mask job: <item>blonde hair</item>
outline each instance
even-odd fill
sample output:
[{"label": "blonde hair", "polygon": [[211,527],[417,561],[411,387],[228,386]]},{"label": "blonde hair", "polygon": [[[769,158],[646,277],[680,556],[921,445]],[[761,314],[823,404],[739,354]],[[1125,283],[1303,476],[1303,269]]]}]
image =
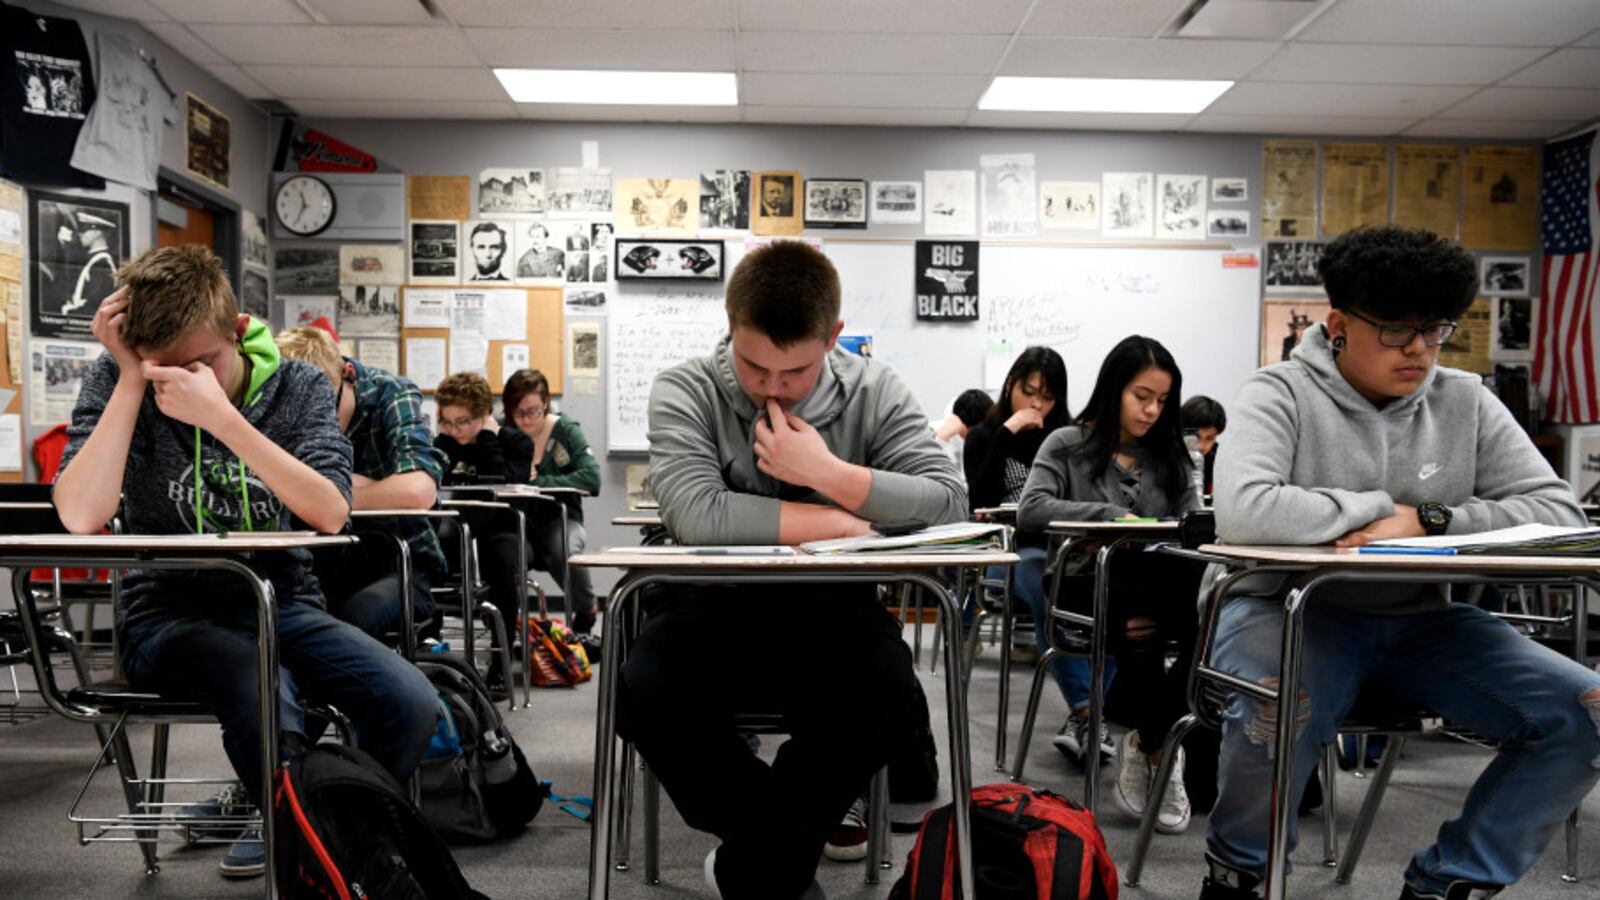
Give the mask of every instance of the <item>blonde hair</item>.
[{"label": "blonde hair", "polygon": [[489,384],[483,377],[471,372],[461,372],[447,376],[435,389],[434,399],[439,409],[448,406],[462,406],[473,418],[480,418],[489,414],[493,408],[493,397]]},{"label": "blonde hair", "polygon": [[308,326],[287,329],[276,336],[277,347],[285,358],[306,361],[326,373],[336,386],[344,376],[344,362],[337,346],[330,335],[322,329]]},{"label": "blonde hair", "polygon": [[130,288],[126,318],[122,327],[122,338],[129,347],[157,350],[170,347],[199,327],[209,327],[228,340],[234,337],[238,313],[234,295],[220,259],[208,249],[200,245],[189,245],[154,248],[123,264],[117,274],[118,280]]}]

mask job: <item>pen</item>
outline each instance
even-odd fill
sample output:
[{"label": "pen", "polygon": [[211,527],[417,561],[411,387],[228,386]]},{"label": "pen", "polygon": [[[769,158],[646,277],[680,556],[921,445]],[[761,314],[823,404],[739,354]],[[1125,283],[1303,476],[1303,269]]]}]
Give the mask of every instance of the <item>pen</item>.
[{"label": "pen", "polygon": [[793,554],[792,548],[785,547],[779,548],[761,548],[750,547],[746,548],[703,548],[692,551],[692,555],[707,556],[722,556],[727,555],[750,556],[780,556]]},{"label": "pen", "polygon": [[1456,555],[1457,549],[1452,547],[1399,547],[1377,546],[1363,546],[1356,549],[1359,554],[1393,555]]}]

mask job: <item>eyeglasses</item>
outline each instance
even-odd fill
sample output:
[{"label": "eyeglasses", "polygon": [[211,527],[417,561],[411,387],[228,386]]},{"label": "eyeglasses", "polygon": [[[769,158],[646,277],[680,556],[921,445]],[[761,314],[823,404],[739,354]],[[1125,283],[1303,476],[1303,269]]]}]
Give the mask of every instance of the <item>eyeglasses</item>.
[{"label": "eyeglasses", "polygon": [[471,417],[467,417],[453,420],[440,417],[439,421],[440,427],[452,430],[461,430],[467,428],[476,420]]},{"label": "eyeglasses", "polygon": [[1408,346],[1416,336],[1421,336],[1426,347],[1436,347],[1450,339],[1458,324],[1454,322],[1442,322],[1418,327],[1403,324],[1378,322],[1353,310],[1345,310],[1345,312],[1377,328],[1380,345],[1392,348],[1402,348]]},{"label": "eyeglasses", "polygon": [[547,410],[541,406],[528,409],[518,409],[513,411],[512,415],[516,420],[523,421],[533,421],[541,418],[545,415]]}]

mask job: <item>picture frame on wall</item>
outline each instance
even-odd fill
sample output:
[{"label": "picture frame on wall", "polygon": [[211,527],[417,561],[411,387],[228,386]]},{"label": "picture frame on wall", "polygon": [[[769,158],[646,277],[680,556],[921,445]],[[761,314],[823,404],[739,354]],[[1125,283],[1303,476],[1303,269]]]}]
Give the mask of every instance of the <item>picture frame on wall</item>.
[{"label": "picture frame on wall", "polygon": [[720,240],[614,238],[615,252],[614,274],[617,281],[642,280],[691,280],[722,281],[724,276],[724,243]]},{"label": "picture frame on wall", "polygon": [[1492,297],[1528,297],[1530,292],[1531,260],[1529,256],[1499,256],[1485,255],[1480,258],[1480,295]]},{"label": "picture frame on wall", "polygon": [[827,228],[866,228],[868,220],[869,197],[867,180],[861,179],[818,178],[805,180],[804,223],[806,227]]},{"label": "picture frame on wall", "polygon": [[192,93],[187,93],[185,111],[185,154],[188,173],[225,191],[230,191],[230,166],[231,142],[229,118],[213,106]]},{"label": "picture frame on wall", "polygon": [[93,340],[91,325],[101,301],[116,289],[116,272],[130,252],[129,206],[125,203],[32,190],[28,192],[31,265],[30,318],[32,337]]}]

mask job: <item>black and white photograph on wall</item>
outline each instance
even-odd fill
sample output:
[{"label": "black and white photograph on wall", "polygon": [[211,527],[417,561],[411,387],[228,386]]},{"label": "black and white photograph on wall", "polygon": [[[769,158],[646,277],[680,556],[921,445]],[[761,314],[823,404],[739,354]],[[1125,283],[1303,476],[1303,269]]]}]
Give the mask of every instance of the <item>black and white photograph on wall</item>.
[{"label": "black and white photograph on wall", "polygon": [[618,178],[615,186],[616,206],[615,220],[619,230],[632,235],[664,237],[686,237],[694,235],[697,220],[696,212],[699,184],[696,179],[660,178]]},{"label": "black and white photograph on wall", "polygon": [[567,252],[578,251],[587,252],[590,248],[592,223],[586,221],[558,222],[559,229],[563,236],[564,248]]},{"label": "black and white photograph on wall", "polygon": [[75,59],[19,50],[15,53],[16,73],[21,85],[21,111],[28,114],[52,118],[84,119],[88,111],[84,98],[83,60]]},{"label": "black and white photograph on wall", "polygon": [[127,204],[29,190],[32,271],[31,290],[31,336],[92,340],[90,325],[101,301],[116,290],[116,271],[129,254],[128,211]]},{"label": "black and white photograph on wall", "polygon": [[483,215],[518,214],[544,214],[546,205],[544,170],[521,168],[490,168],[480,171],[478,179],[478,212]]},{"label": "black and white photograph on wall", "polygon": [[586,283],[590,281],[589,250],[579,251],[567,250],[565,254],[565,281],[569,283]]},{"label": "black and white photograph on wall", "polygon": [[604,290],[587,287],[569,287],[564,290],[566,308],[571,312],[592,314],[603,313],[607,302],[607,296]]},{"label": "black and white photograph on wall", "polygon": [[229,118],[213,107],[190,92],[186,97],[186,158],[189,173],[225,191],[229,190],[231,141]]},{"label": "black and white photograph on wall", "polygon": [[1243,177],[1216,177],[1211,180],[1211,202],[1216,203],[1241,202],[1248,201],[1248,179]]},{"label": "black and white photograph on wall", "polygon": [[1153,236],[1154,175],[1148,172],[1105,172],[1102,176],[1102,233],[1105,237],[1128,238],[1148,238]]},{"label": "black and white photograph on wall", "polygon": [[914,181],[873,181],[870,185],[871,193],[869,219],[873,224],[919,224],[922,219],[922,183]]},{"label": "black and white photograph on wall", "polygon": [[972,235],[977,233],[977,191],[975,170],[925,170],[924,187],[925,232],[930,235]]},{"label": "black and white photograph on wall", "polygon": [[339,249],[339,273],[338,280],[340,284],[398,284],[406,281],[403,247],[390,243],[368,243],[364,244],[340,244]]},{"label": "black and white photograph on wall", "polygon": [[1207,214],[1207,236],[1214,238],[1226,238],[1247,237],[1250,233],[1250,211],[1241,209],[1210,209]]},{"label": "black and white photograph on wall", "polygon": [[1269,241],[1266,246],[1264,266],[1265,283],[1267,287],[1283,291],[1318,293],[1323,292],[1321,277],[1317,268],[1326,245],[1312,241]]},{"label": "black and white photograph on wall", "polygon": [[580,217],[611,216],[613,207],[613,194],[612,173],[611,169],[589,169],[563,167],[547,170],[546,210],[550,215]]},{"label": "black and white photograph on wall", "polygon": [[1206,233],[1206,176],[1161,174],[1157,178],[1158,215],[1156,238],[1169,240],[1202,240]]},{"label": "black and white photograph on wall", "polygon": [[617,281],[655,279],[692,280],[723,280],[724,243],[719,240],[705,241],[689,240],[616,238],[614,242],[616,258],[615,275]]},{"label": "black and white photograph on wall", "polygon": [[1048,181],[1040,184],[1040,224],[1047,229],[1094,230],[1100,228],[1100,183],[1091,181]]},{"label": "black and white photograph on wall", "polygon": [[1494,339],[1492,356],[1496,359],[1513,360],[1531,359],[1533,354],[1536,313],[1536,300],[1528,297],[1507,297],[1498,297],[1493,300],[1493,327]]},{"label": "black and white photograph on wall", "polygon": [[979,241],[918,240],[915,245],[916,319],[924,321],[976,321],[979,317]]},{"label": "black and white photograph on wall", "polygon": [[264,219],[249,210],[242,210],[243,233],[244,265],[264,268],[269,265],[269,245]]},{"label": "black and white photograph on wall", "polygon": [[865,228],[867,224],[867,181],[860,179],[817,178],[805,180],[804,223],[806,227],[834,228]]},{"label": "black and white photograph on wall", "polygon": [[460,222],[449,220],[418,220],[409,221],[409,282],[419,284],[454,284],[462,282],[462,273],[459,265],[460,251]]},{"label": "black and white photograph on wall", "polygon": [[1530,258],[1526,256],[1483,256],[1480,260],[1480,294],[1484,296],[1505,297],[1525,297],[1529,295],[1530,277]]},{"label": "black and white photograph on wall", "polygon": [[378,285],[341,285],[339,291],[338,314],[338,327],[341,337],[400,337],[399,290],[398,286]]},{"label": "black and white photograph on wall", "polygon": [[265,272],[251,268],[246,268],[241,272],[240,311],[262,322],[268,322],[270,317],[270,296],[269,283]]},{"label": "black and white photograph on wall", "polygon": [[274,252],[274,283],[280,293],[308,294],[319,293],[336,293],[339,283],[339,251],[337,247],[279,247]]},{"label": "black and white photograph on wall", "polygon": [[515,262],[511,253],[512,233],[515,221],[506,219],[481,219],[469,221],[466,226],[466,241],[468,258],[465,265],[467,282],[492,282],[511,283],[515,274]]},{"label": "black and white photograph on wall", "polygon": [[982,236],[994,238],[1023,237],[1038,234],[1038,213],[1034,155],[1030,153],[980,155],[980,175],[982,187]]},{"label": "black and white photograph on wall", "polygon": [[590,273],[589,282],[603,283],[610,280],[610,264],[613,246],[613,226],[608,222],[595,222],[590,224]]},{"label": "black and white photograph on wall", "polygon": [[561,279],[566,275],[564,244],[560,236],[551,234],[553,223],[542,220],[517,220],[515,224],[514,247],[516,254],[516,276],[519,282]]},{"label": "black and white photograph on wall", "polygon": [[699,191],[699,225],[700,229],[743,230],[749,229],[751,202],[751,173],[746,170],[712,170],[701,173]]}]

